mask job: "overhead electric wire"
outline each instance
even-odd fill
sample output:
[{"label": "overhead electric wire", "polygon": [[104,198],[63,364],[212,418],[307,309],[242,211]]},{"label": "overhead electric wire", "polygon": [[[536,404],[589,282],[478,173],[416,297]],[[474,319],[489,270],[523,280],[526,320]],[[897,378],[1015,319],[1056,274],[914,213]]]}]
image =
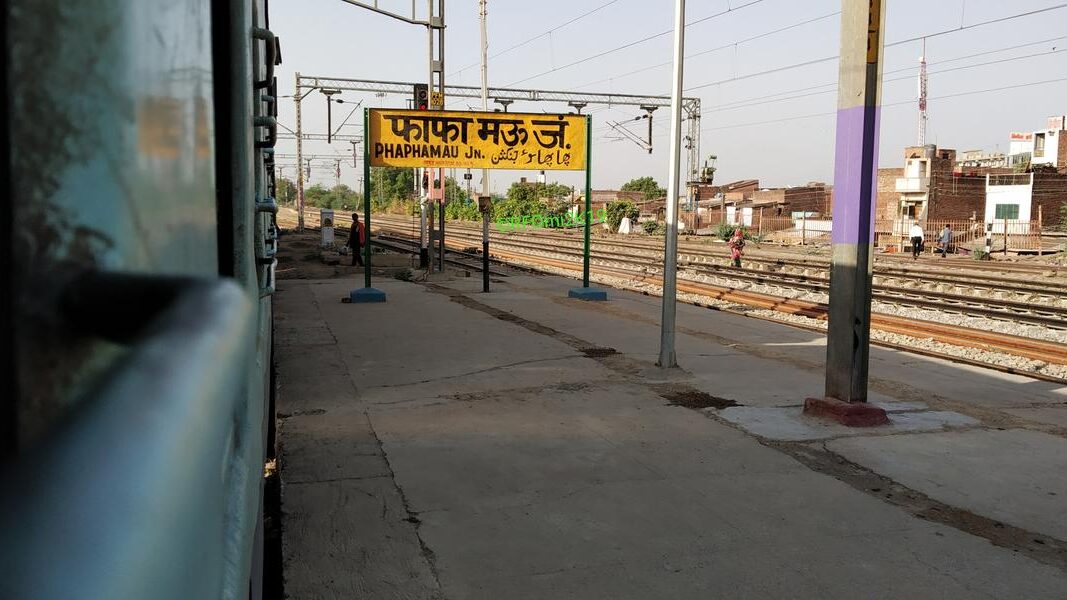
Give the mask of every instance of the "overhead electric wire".
[{"label": "overhead electric wire", "polygon": [[[564,23],[535,36],[492,55],[488,58],[496,58],[548,35],[570,25],[603,9],[619,1],[620,0],[611,0],[603,4]],[[462,68],[449,74],[448,77],[458,74],[470,68],[480,66],[481,62],[477,62]]]},{"label": "overhead electric wire", "polygon": [[[834,83],[835,88],[831,89],[785,97],[745,102],[736,102],[723,106],[719,106],[703,112],[705,114],[710,113],[744,109],[753,106],[767,104],[836,92],[836,83]],[[1056,50],[1002,59],[932,71],[928,73],[929,76],[945,73],[1032,58],[1052,55],[1067,52],[1067,48]],[[914,80],[914,74],[909,76],[884,79],[883,83]]]},{"label": "overhead electric wire", "polygon": [[[1048,84],[1067,81],[1067,77],[984,89],[932,97],[928,100],[941,100],[973,95]],[[711,127],[702,129],[702,133],[710,131],[775,123],[836,115],[837,111],[826,112],[809,114],[755,122]],[[913,104],[915,99],[881,104],[880,108],[885,108]]]},{"label": "overhead electric wire", "polygon": [[[740,128],[809,119],[836,115],[838,111],[825,112],[806,114],[759,121],[709,127],[701,129],[701,133],[726,129]],[[1067,77],[1061,78],[976,90],[972,90],[932,97],[928,100],[942,100],[987,93],[1063,82],[1067,81]],[[881,108],[888,108],[914,104],[914,99],[879,104]],[[662,137],[669,132],[657,132],[653,137]]]},{"label": "overhead electric wire", "polygon": [[[1067,7],[1067,3],[1062,3],[1054,6],[1011,15],[955,28],[927,34],[920,36],[884,44],[886,48],[929,38],[936,37],[974,28],[1051,11]],[[685,89],[686,92],[747,79],[764,75],[772,74],[838,59],[839,54],[792,64],[722,80],[697,85]]]},{"label": "overhead electric wire", "polygon": [[[818,93],[836,92],[837,80],[823,84],[781,91],[719,104],[711,112],[719,110],[729,110],[735,105],[762,104],[775,100],[767,100],[767,96],[778,96],[803,92],[829,87],[835,88]],[[958,61],[985,55],[1008,51],[1031,46],[1067,39],[1066,35],[1034,42],[985,51],[963,56],[927,63],[932,66]],[[909,66],[883,72],[884,75],[913,70],[914,68]],[[814,94],[806,94],[777,100],[784,100],[809,96]],[[892,79],[896,81],[901,79]]]},{"label": "overhead electric wire", "polygon": [[[636,45],[673,33],[673,28],[665,31],[645,37],[599,53],[572,62],[526,78],[508,84],[504,87],[510,87],[534,79],[593,60]],[[695,20],[686,24],[686,28],[742,9],[762,2],[765,0],[753,0],[736,8],[732,7],[726,10]]]},{"label": "overhead electric wire", "polygon": [[[734,47],[759,39],[771,36],[815,22],[832,17],[840,15],[842,11],[835,11],[835,12],[796,23],[734,42],[698,52],[684,57],[686,59],[691,59],[718,51]],[[672,65],[671,60],[618,75],[613,77],[600,80],[574,88],[574,90],[580,90],[601,83],[662,67]]]}]

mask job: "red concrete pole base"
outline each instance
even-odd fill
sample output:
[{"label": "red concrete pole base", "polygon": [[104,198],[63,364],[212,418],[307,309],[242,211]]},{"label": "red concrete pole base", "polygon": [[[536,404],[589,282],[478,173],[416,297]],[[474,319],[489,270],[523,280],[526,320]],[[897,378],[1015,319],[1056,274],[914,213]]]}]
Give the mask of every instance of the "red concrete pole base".
[{"label": "red concrete pole base", "polygon": [[806,398],[804,406],[803,414],[816,417],[831,419],[843,425],[851,427],[870,427],[888,424],[889,420],[884,409],[864,402],[849,403],[833,398],[825,397],[823,398]]}]

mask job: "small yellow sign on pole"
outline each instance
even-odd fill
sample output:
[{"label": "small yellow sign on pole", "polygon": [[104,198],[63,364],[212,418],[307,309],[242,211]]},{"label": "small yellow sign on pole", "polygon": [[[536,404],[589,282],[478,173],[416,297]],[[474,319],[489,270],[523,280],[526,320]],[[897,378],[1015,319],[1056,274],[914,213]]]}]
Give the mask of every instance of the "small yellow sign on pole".
[{"label": "small yellow sign on pole", "polygon": [[444,93],[442,92],[433,91],[430,95],[430,108],[437,109],[444,109]]},{"label": "small yellow sign on pole", "polygon": [[584,115],[395,110],[391,109],[369,109],[368,146],[369,164],[373,166],[478,168],[530,170],[584,170],[587,162],[587,129]]}]

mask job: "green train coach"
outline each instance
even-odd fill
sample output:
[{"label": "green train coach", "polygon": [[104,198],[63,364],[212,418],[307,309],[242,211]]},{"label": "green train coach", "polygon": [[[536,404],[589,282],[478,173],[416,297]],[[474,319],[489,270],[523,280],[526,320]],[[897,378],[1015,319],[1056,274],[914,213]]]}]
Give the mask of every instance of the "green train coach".
[{"label": "green train coach", "polygon": [[262,598],[264,567],[264,466],[273,448],[272,309],[278,232],[275,218],[273,148],[277,134],[277,87],[274,71],[281,58],[279,40],[271,33],[266,0],[8,0],[4,7],[3,171],[8,191],[1,209],[0,331],[0,599]]}]

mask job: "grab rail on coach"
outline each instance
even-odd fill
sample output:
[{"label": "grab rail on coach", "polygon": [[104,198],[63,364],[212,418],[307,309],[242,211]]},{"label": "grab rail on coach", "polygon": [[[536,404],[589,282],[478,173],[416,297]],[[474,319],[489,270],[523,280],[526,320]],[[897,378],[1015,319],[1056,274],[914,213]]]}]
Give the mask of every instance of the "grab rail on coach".
[{"label": "grab rail on coach", "polygon": [[71,327],[119,343],[122,358],[71,417],[38,446],[30,449],[0,474],[0,596],[6,599],[115,598],[181,599],[247,595],[252,536],[258,507],[258,486],[262,475],[261,444],[262,407],[248,406],[243,397],[249,359],[248,340],[253,339],[255,308],[246,293],[232,280],[93,273],[72,284],[63,300]]}]

